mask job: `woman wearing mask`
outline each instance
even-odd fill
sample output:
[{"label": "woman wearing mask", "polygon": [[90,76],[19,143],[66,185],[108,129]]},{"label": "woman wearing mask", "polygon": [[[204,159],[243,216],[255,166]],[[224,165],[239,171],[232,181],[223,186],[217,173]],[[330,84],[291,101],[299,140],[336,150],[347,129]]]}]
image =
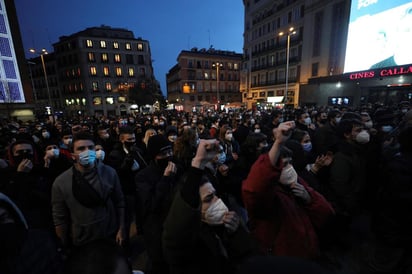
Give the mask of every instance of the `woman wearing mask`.
[{"label": "woman wearing mask", "polygon": [[226,155],[226,159],[225,163],[230,169],[234,166],[236,161],[238,160],[240,149],[239,143],[234,139],[232,128],[227,125],[224,125],[220,128],[219,133],[219,140],[221,144]]},{"label": "woman wearing mask", "polygon": [[241,222],[240,217],[221,199],[217,195],[217,191],[203,171],[207,163],[213,160],[218,152],[215,147],[219,146],[214,138],[213,140],[201,140],[191,166],[184,177],[183,185],[176,194],[172,205],[164,224],[163,239],[164,254],[170,268],[170,273],[235,273],[238,264],[254,254],[253,243]]},{"label": "woman wearing mask", "polygon": [[288,256],[306,258],[317,258],[320,254],[317,231],[335,211],[323,196],[310,187],[303,179],[298,176],[291,162],[291,151],[284,146],[289,137],[296,124],[293,121],[282,123],[274,131],[274,137],[275,141],[268,153],[260,156],[252,167],[248,176],[242,186],[242,194],[246,208],[249,214],[251,234],[259,242],[261,250],[264,254],[280,256]]}]

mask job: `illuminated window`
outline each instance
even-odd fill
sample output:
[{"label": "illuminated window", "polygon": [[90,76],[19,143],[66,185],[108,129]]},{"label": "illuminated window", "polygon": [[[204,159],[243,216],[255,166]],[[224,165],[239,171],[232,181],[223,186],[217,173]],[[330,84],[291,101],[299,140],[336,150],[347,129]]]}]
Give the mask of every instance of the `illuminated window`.
[{"label": "illuminated window", "polygon": [[89,52],[88,55],[88,61],[91,62],[95,62],[95,56],[93,52]]},{"label": "illuminated window", "polygon": [[228,69],[233,69],[233,64],[230,62],[228,63],[227,64]]},{"label": "illuminated window", "polygon": [[128,73],[129,77],[133,77],[134,75],[134,69],[133,68],[129,68],[128,71]]},{"label": "illuminated window", "polygon": [[115,54],[114,57],[114,62],[119,63],[121,62],[121,59],[120,54]]},{"label": "illuminated window", "polygon": [[93,97],[93,105],[101,105],[102,103],[102,98],[100,97]]},{"label": "illuminated window", "polygon": [[117,42],[113,42],[113,48],[115,49],[119,49],[119,43]]},{"label": "illuminated window", "polygon": [[234,69],[237,70],[239,69],[239,64],[235,63],[234,65]]},{"label": "illuminated window", "polygon": [[111,82],[107,82],[106,81],[105,86],[106,91],[112,91],[112,86]]},{"label": "illuminated window", "polygon": [[97,81],[93,81],[92,84],[92,90],[94,91],[98,91],[98,82]]},{"label": "illuminated window", "polygon": [[106,53],[102,53],[101,56],[101,61],[105,63],[109,62],[108,61],[108,54]]},{"label": "illuminated window", "polygon": [[92,40],[88,39],[87,41],[86,39],[86,47],[91,48],[93,47],[93,43]]},{"label": "illuminated window", "polygon": [[82,98],[82,100],[81,101],[83,106],[87,105],[86,104],[86,98]]},{"label": "illuminated window", "polygon": [[137,46],[137,50],[139,51],[143,51],[144,49],[143,48],[143,44],[142,43],[138,43]]},{"label": "illuminated window", "polygon": [[127,50],[131,50],[131,44],[130,43],[126,43],[125,46],[126,51]]},{"label": "illuminated window", "polygon": [[114,104],[114,98],[112,97],[106,97],[106,103],[111,105]]},{"label": "illuminated window", "polygon": [[95,66],[91,66],[90,69],[90,75],[94,76],[97,75],[97,70]]},{"label": "illuminated window", "polygon": [[107,41],[101,40],[100,43],[100,48],[106,48],[107,47],[106,42]]},{"label": "illuminated window", "polygon": [[127,102],[126,101],[126,97],[124,96],[119,96],[118,98],[118,102],[121,103]]},{"label": "illuminated window", "polygon": [[107,66],[103,67],[103,72],[104,76],[109,76],[110,74],[109,68],[110,67]]},{"label": "illuminated window", "polygon": [[210,73],[206,72],[204,74],[204,79],[209,79],[209,74]]},{"label": "illuminated window", "polygon": [[122,76],[122,69],[120,67],[116,67],[116,76],[118,76],[118,77]]}]

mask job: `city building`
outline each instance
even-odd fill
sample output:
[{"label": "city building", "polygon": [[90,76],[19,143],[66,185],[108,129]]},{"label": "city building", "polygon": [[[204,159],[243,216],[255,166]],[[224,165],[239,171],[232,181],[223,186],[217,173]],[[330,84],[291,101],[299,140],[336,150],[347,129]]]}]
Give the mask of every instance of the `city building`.
[{"label": "city building", "polygon": [[135,38],[133,32],[125,29],[106,26],[88,28],[82,31],[66,36],[61,36],[58,42],[53,44],[54,52],[50,54],[41,51],[35,52],[38,56],[29,60],[29,69],[34,90],[36,105],[36,113],[40,114],[50,105],[56,116],[106,116],[125,115],[137,110],[145,104],[154,104],[161,95],[160,86],[154,75],[149,41],[140,38]]},{"label": "city building", "polygon": [[15,6],[13,0],[0,0],[0,118],[17,118],[23,120],[33,119],[33,97],[32,90],[27,69],[26,60],[24,57],[24,51]]},{"label": "city building", "polygon": [[320,0],[316,1],[300,0],[292,1],[280,0],[276,1],[270,0],[244,0],[245,13],[244,40],[244,50],[240,89],[242,93],[242,101],[247,104],[247,108],[264,107],[295,107],[300,104],[299,95],[300,87],[308,83],[310,78],[328,76],[342,73],[343,69],[348,18],[350,3],[344,0]]},{"label": "city building", "polygon": [[242,54],[236,53],[232,51],[227,51],[217,50],[213,48],[205,49],[192,48],[189,52],[185,50],[181,51],[177,58],[177,64],[170,69],[166,75],[167,87],[167,97],[169,105],[177,110],[192,111],[194,110],[199,111],[209,109],[237,108],[241,107],[241,95],[239,91],[241,62],[242,62]]},{"label": "city building", "polygon": [[134,109],[138,106],[150,102],[150,98],[144,102],[140,99],[147,93],[158,95],[162,93],[158,90],[159,86],[154,76],[149,41],[140,38],[135,38],[133,32],[125,29],[103,26],[99,27],[92,27],[68,36],[61,36],[58,42],[53,44],[57,67],[57,71],[64,108],[67,115],[124,115],[130,112],[132,105]]}]

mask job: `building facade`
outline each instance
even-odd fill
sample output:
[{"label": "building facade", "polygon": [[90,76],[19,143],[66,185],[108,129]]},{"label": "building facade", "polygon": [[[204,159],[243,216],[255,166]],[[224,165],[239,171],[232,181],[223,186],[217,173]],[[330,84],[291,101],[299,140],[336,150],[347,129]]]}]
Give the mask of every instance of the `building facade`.
[{"label": "building facade", "polygon": [[298,0],[292,1],[280,0],[276,1],[270,0],[244,0],[245,13],[244,40],[244,50],[240,88],[243,102],[247,104],[247,108],[253,108],[260,104],[271,107],[276,106],[282,107],[287,106],[296,107],[299,103],[300,86],[307,84],[310,78],[328,76],[342,73],[343,69],[350,1],[346,0]]},{"label": "building facade", "polygon": [[236,108],[241,106],[241,95],[239,91],[242,54],[236,53],[232,51],[222,51],[211,48],[207,49],[201,49],[193,48],[189,51],[182,50],[177,58],[177,64],[170,69],[166,75],[167,87],[167,97],[169,105],[178,110],[191,111],[195,110],[200,111],[210,109]]},{"label": "building facade", "polygon": [[33,96],[28,73],[27,68],[23,45],[21,37],[15,5],[13,0],[0,0],[0,118],[17,118],[23,120],[33,119]]},{"label": "building facade", "polygon": [[[133,32],[125,29],[103,26],[99,27],[92,27],[68,36],[61,36],[58,42],[53,44],[54,50],[55,66],[58,83],[58,89],[53,95],[60,96],[63,113],[68,116],[83,115],[104,116],[124,115],[130,112],[130,106],[140,103],[138,99],[140,93],[147,93],[155,90],[160,94],[159,86],[154,76],[149,42],[141,38],[135,38]],[[57,103],[54,107],[58,107]]]}]

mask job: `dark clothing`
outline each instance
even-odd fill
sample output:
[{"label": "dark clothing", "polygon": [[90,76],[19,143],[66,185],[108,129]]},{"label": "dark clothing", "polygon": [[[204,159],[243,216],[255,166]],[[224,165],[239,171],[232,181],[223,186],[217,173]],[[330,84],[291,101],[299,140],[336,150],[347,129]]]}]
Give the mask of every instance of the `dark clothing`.
[{"label": "dark clothing", "polygon": [[331,124],[328,122],[325,126],[321,127],[316,130],[312,139],[313,141],[313,149],[315,152],[315,154],[320,155],[324,154],[328,151],[336,152],[339,140],[338,136],[336,132],[336,127],[335,127]]},{"label": "dark clothing", "polygon": [[211,226],[201,221],[201,214],[199,206],[199,184],[204,171],[191,167],[185,177],[181,191],[177,192],[168,216],[164,224],[163,243],[165,257],[170,267],[171,273],[195,273],[199,274],[206,273],[229,273],[227,274],[235,273],[237,266],[245,259],[254,253],[254,244],[250,237],[241,224],[233,234],[229,234],[223,226]]},{"label": "dark clothing", "polygon": [[169,211],[172,200],[177,179],[177,175],[168,176],[164,176],[164,171],[152,161],[146,168],[136,174],[135,181],[137,200],[137,209],[136,224],[143,229],[142,230],[146,248],[152,265],[148,267],[155,273],[167,273],[168,267],[163,257],[161,237],[163,229],[163,223]]},{"label": "dark clothing", "polygon": [[[130,149],[128,154],[124,149],[122,143],[118,143],[113,149],[108,156],[105,162],[107,164],[115,169],[119,177],[120,182],[124,195],[134,194],[136,189],[135,188],[134,178],[138,171],[144,169],[147,165],[147,164],[142,155],[142,152],[135,146]],[[135,160],[139,165],[139,169],[135,171],[132,171],[132,167],[134,164]]]},{"label": "dark clothing", "polygon": [[240,145],[242,145],[251,131],[249,127],[243,124],[240,124],[237,129],[233,132],[233,135],[235,139],[239,144]]}]

